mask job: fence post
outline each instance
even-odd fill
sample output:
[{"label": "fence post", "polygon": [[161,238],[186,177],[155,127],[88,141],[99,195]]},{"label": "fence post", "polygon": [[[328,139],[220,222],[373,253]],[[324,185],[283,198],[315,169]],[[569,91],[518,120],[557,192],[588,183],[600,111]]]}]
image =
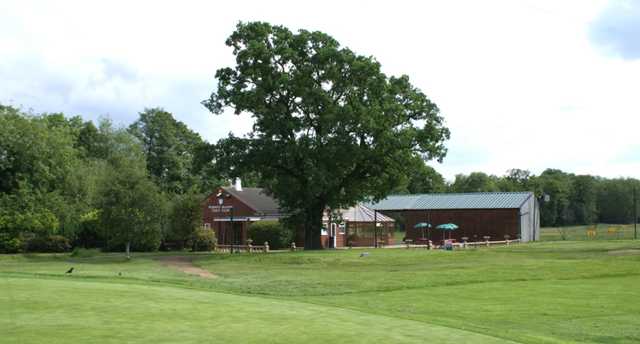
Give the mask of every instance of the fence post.
[{"label": "fence post", "polygon": [[408,248],[409,250],[411,243],[414,241],[411,239],[407,239],[404,241],[406,245],[407,250]]}]

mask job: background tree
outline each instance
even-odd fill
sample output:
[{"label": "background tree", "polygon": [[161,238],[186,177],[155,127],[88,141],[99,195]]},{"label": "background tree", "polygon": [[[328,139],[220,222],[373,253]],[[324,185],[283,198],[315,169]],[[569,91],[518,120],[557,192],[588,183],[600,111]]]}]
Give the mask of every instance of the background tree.
[{"label": "background tree", "polygon": [[74,139],[65,128],[50,126],[46,117],[41,117],[25,114],[12,107],[1,107],[0,112],[0,192],[10,193],[18,189],[21,182],[27,183],[40,192],[50,192],[56,189],[65,179],[76,162],[76,153],[73,148]]},{"label": "background tree", "polygon": [[205,193],[209,192],[224,184],[223,177],[223,171],[215,164],[216,154],[216,145],[204,141],[194,147],[194,153],[190,172],[200,181],[200,192]]},{"label": "background tree", "polygon": [[569,205],[572,190],[571,175],[556,169],[547,169],[539,176],[536,179],[538,194],[546,194],[550,196],[550,201],[542,203],[541,210],[541,226],[561,226],[575,223],[575,216]]},{"label": "background tree", "polygon": [[82,155],[87,159],[105,159],[108,155],[108,148],[107,143],[108,139],[106,136],[106,130],[111,130],[111,122],[107,119],[100,119],[100,130],[91,121],[85,122],[79,130],[78,137],[76,144],[77,149],[79,149]]},{"label": "background tree", "polygon": [[78,122],[77,118],[67,121],[61,114],[49,115],[35,115],[23,113],[19,109],[0,105],[0,231],[12,237],[23,236],[45,236],[62,232],[68,227],[72,227],[77,202],[82,202],[69,193],[65,187],[74,184],[73,171],[80,166],[77,153],[73,148],[75,128]]},{"label": "background tree", "polygon": [[109,164],[105,176],[100,184],[99,197],[97,204],[99,225],[103,229],[107,242],[107,249],[117,249],[124,248],[128,258],[132,248],[136,250],[156,250],[160,244],[162,237],[162,226],[166,210],[166,203],[158,187],[148,178],[142,149],[129,135],[122,131],[114,139],[113,144],[115,149],[108,160]]},{"label": "background tree", "polygon": [[203,216],[202,211],[202,202],[203,198],[200,194],[190,194],[176,195],[171,201],[169,216],[169,231],[165,240],[175,243],[180,250],[185,247],[190,239],[192,239],[198,229],[202,227]]},{"label": "background tree", "polygon": [[304,215],[305,248],[319,248],[322,214],[327,207],[332,209],[349,206],[368,197],[381,198],[398,186],[412,160],[419,155],[426,159],[440,159],[447,153],[443,143],[449,136],[437,107],[425,94],[410,84],[408,77],[388,77],[380,71],[380,64],[371,57],[360,56],[345,48],[341,48],[338,42],[324,33],[301,30],[294,34],[283,26],[273,26],[267,23],[240,23],[226,42],[236,57],[236,67],[217,70],[218,87],[204,105],[215,114],[231,106],[236,114],[249,113],[255,120],[252,133],[243,139],[229,137],[226,144],[244,141],[229,154],[236,172],[251,170],[260,172],[263,185],[277,198],[287,213]]},{"label": "background tree", "polygon": [[[153,184],[146,170],[145,158],[138,139],[128,132],[114,127],[108,119],[101,119],[97,127],[91,121],[83,122],[78,116],[67,118],[61,113],[29,114],[16,108],[0,105],[0,236],[1,246],[8,242],[26,248],[49,247],[48,239],[60,239],[55,235],[62,235],[75,244],[87,247],[110,244],[107,248],[124,247],[124,240],[139,229],[133,227],[132,232],[110,228],[105,209],[110,197],[124,197],[124,192],[139,192],[135,195],[141,203],[146,197],[151,205],[161,202],[157,209],[146,209],[144,213],[153,213],[155,218],[161,220],[167,217],[167,211],[164,207],[164,198]],[[141,230],[147,241],[142,244],[139,238],[133,241],[135,248],[154,249],[160,232],[146,230],[151,227],[148,223]],[[184,180],[197,180],[201,176],[179,165],[166,165],[170,170],[166,175],[185,175]],[[130,216],[132,222],[139,213],[132,211],[123,215]]]},{"label": "background tree", "polygon": [[488,175],[482,172],[473,172],[468,175],[461,174],[455,175],[455,179],[450,188],[452,192],[492,192],[499,191],[497,183],[497,177]]},{"label": "background tree", "polygon": [[572,177],[571,193],[569,197],[569,207],[574,217],[574,222],[577,224],[592,224],[598,220],[597,198],[598,192],[598,180],[592,176],[586,175],[580,175]]},{"label": "background tree", "polygon": [[597,196],[597,206],[599,210],[599,221],[605,223],[628,223],[633,222],[633,190],[635,185],[637,190],[640,190],[640,183],[637,179],[623,178],[618,178],[601,181]]},{"label": "background tree", "polygon": [[175,120],[172,114],[160,108],[153,108],[142,111],[138,120],[129,126],[129,131],[141,141],[144,149],[148,171],[162,189],[168,192],[181,194],[196,188],[200,191],[199,181],[196,175],[192,174],[193,163],[196,150],[204,143],[199,135],[191,130],[183,123]]},{"label": "background tree", "polygon": [[505,175],[497,180],[497,186],[500,191],[514,192],[523,191],[533,191],[532,175],[531,175],[530,171],[515,168],[507,171],[506,175]]},{"label": "background tree", "polygon": [[398,187],[391,192],[403,194],[406,193],[410,194],[433,193],[445,192],[447,188],[445,181],[442,175],[436,171],[433,167],[427,165],[423,159],[417,156],[412,159],[412,164],[408,169],[407,174],[404,179]]}]

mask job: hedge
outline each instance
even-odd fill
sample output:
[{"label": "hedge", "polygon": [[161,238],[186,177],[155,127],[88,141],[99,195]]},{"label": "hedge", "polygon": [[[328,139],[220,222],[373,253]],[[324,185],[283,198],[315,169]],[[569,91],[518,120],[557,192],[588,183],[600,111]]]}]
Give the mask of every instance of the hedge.
[{"label": "hedge", "polygon": [[266,242],[269,242],[270,248],[273,249],[281,249],[289,247],[290,244],[293,238],[293,232],[277,221],[260,221],[250,224],[248,231],[248,237],[253,240],[253,245],[262,245]]},{"label": "hedge", "polygon": [[72,248],[68,239],[62,236],[58,235],[50,235],[48,236],[37,236],[32,238],[27,241],[26,246],[26,252],[39,252],[56,253],[67,252]]}]

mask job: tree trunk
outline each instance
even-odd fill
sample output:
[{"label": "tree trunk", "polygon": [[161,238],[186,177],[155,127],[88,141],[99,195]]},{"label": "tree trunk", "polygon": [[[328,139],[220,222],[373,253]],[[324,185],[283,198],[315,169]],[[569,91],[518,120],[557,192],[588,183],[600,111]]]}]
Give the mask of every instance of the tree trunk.
[{"label": "tree trunk", "polygon": [[126,255],[127,259],[128,259],[132,258],[130,256],[130,244],[129,240],[126,244]]},{"label": "tree trunk", "polygon": [[321,243],[321,235],[322,219],[324,210],[324,206],[317,206],[307,209],[305,216],[305,240],[304,244],[305,250],[314,250],[322,248]]}]

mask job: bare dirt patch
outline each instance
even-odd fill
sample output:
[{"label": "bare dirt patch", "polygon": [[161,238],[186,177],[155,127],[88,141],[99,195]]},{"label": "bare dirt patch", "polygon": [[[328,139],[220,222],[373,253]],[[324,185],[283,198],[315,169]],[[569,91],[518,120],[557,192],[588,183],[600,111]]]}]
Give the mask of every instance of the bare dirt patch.
[{"label": "bare dirt patch", "polygon": [[194,266],[190,258],[182,256],[168,256],[157,259],[164,265],[176,269],[187,274],[198,276],[204,278],[216,278],[217,276],[209,271],[198,267]]}]

